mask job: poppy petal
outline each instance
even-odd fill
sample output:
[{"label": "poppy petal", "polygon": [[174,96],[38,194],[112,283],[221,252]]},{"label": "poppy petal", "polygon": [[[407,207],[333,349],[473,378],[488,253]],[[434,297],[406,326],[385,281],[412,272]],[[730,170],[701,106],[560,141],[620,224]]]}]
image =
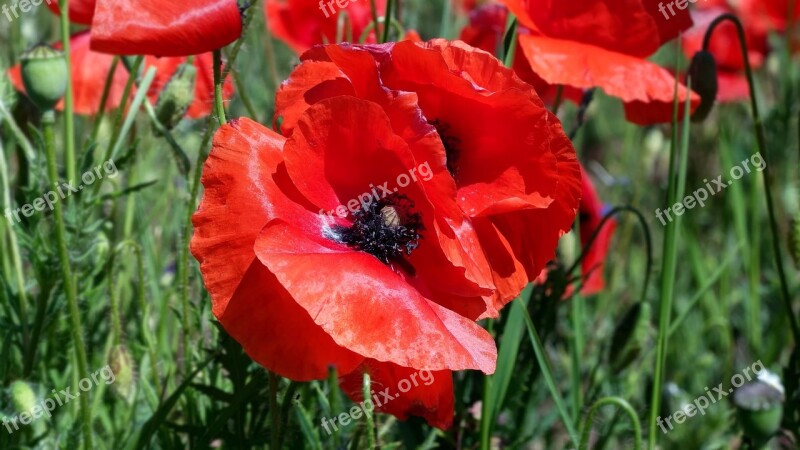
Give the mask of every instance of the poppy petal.
[{"label": "poppy petal", "polygon": [[[255,245],[257,255],[292,296],[331,337],[339,345],[365,357],[409,367],[426,368],[433,370],[459,370],[476,369],[488,374],[494,372],[496,360],[496,348],[492,337],[474,322],[440,306],[424,297],[387,266],[371,255],[355,251],[277,220],[272,222],[263,229]],[[342,267],[358,268],[358,271],[344,271]]]},{"label": "poppy petal", "polygon": [[92,49],[99,52],[122,55],[186,56],[208,52],[222,48],[240,37],[242,30],[242,19],[236,0],[194,0],[191,4],[183,2],[165,2],[157,0],[97,0],[94,19],[91,27]]},{"label": "poppy petal", "polygon": [[333,340],[319,325],[315,324],[308,312],[297,304],[280,284],[272,273],[258,261],[254,261],[244,275],[224,312],[217,317],[230,335],[239,342],[251,358],[268,369],[296,381],[307,381],[326,378],[330,367],[335,367],[339,373],[349,373],[362,363],[364,358],[336,344]]},{"label": "poppy petal", "polygon": [[[361,367],[349,374],[339,379],[341,389],[352,401],[367,410],[371,406],[377,411],[391,414],[404,421],[410,416],[422,417],[432,426],[442,429],[448,429],[452,424],[454,412],[454,392],[452,371],[439,371],[419,370],[367,359]],[[363,402],[364,398],[362,386],[364,371],[370,373],[371,389],[369,403]]]},{"label": "poppy petal", "polygon": [[[602,89],[609,95],[622,99],[626,104],[626,117],[632,122],[643,125],[671,121],[673,112],[673,101],[675,85],[675,78],[665,69],[643,59],[576,42],[542,37],[521,35],[520,40],[525,56],[531,65],[532,69],[548,83],[564,85],[582,89],[597,87]],[[684,85],[678,85],[678,100],[683,103],[691,95],[692,111],[700,104],[700,97],[693,92],[689,93]]]}]

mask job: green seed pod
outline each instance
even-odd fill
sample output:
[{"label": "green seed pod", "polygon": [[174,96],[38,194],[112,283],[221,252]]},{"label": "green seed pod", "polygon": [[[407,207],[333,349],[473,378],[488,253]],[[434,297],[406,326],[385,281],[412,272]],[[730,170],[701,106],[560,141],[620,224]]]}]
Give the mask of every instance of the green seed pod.
[{"label": "green seed pod", "polygon": [[197,72],[196,67],[192,64],[188,63],[181,66],[166,85],[159,97],[156,106],[156,113],[158,120],[168,129],[172,129],[182,120],[194,99],[196,74]]},{"label": "green seed pod", "polygon": [[[743,432],[759,446],[764,445],[780,429],[783,413],[784,393],[781,386],[771,382],[766,382],[760,375],[758,380],[744,385],[737,389],[734,394],[734,402],[737,407],[737,416]],[[771,378],[775,376],[770,374]]]},{"label": "green seed pod", "polygon": [[788,242],[789,246],[789,251],[792,256],[797,267],[800,269],[800,211],[791,222],[790,226]]},{"label": "green seed pod", "polygon": [[112,385],[112,390],[123,399],[130,403],[134,400],[136,378],[135,367],[135,363],[131,354],[125,345],[119,345],[112,348],[109,358],[109,365],[111,370],[115,375],[115,379]]},{"label": "green seed pod", "polygon": [[688,72],[691,82],[691,89],[701,96],[701,102],[691,118],[692,122],[702,122],[709,114],[714,106],[718,92],[717,65],[714,57],[710,52],[701,50],[693,56]]},{"label": "green seed pod", "polygon": [[40,45],[33,48],[21,56],[21,68],[23,81],[27,95],[36,106],[43,112],[52,110],[65,94],[67,87],[67,64],[63,53],[45,45]]}]

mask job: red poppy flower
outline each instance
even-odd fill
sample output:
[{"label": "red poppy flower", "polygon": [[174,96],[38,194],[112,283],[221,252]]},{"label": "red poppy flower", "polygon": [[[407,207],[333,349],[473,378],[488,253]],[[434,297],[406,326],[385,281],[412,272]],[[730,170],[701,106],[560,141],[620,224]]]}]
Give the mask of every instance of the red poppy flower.
[{"label": "red poppy flower", "polygon": [[191,2],[166,2],[155,0],[97,0],[91,32],[92,49],[99,52],[124,55],[187,56],[208,52],[222,48],[240,37],[242,30],[242,19],[236,0],[195,0]]},{"label": "red poppy flower", "polygon": [[[460,305],[462,315],[473,318],[492,316],[534,278],[553,257],[558,238],[570,229],[577,209],[580,185],[579,170],[574,152],[557,119],[548,112],[533,90],[489,54],[462,44],[437,40],[424,44],[405,42],[381,46],[332,46],[312,50],[301,57],[302,63],[279,91],[276,103],[276,119],[282,118],[282,134],[290,136],[296,126],[296,118],[318,100],[341,95],[357,96],[381,104],[403,92],[414,92],[427,121],[435,126],[447,150],[447,166],[456,183],[458,205],[470,218],[492,266],[495,295],[485,305],[473,300],[468,309]],[[451,309],[464,303],[462,299],[443,304]]]},{"label": "red poppy flower", "polygon": [[[194,57],[194,65],[197,71],[194,98],[187,112],[186,116],[191,119],[206,117],[212,113],[214,97],[213,60],[211,53],[204,53]],[[186,62],[187,57],[157,58],[148,56],[145,60],[145,67],[155,66],[157,70],[155,79],[151,85],[148,95],[153,103],[157,100],[160,93],[176,72],[180,66]],[[229,77],[223,86],[223,99],[230,99],[234,93],[233,80]]]},{"label": "red poppy flower", "polygon": [[[415,154],[444,154],[441,143],[427,137],[431,134],[424,123],[409,124],[422,134],[411,140],[394,132],[388,114],[379,106],[350,96],[320,101],[299,118],[293,136],[288,139],[246,119],[231,122],[218,132],[202,178],[206,191],[194,221],[196,231],[191,244],[214,302],[214,314],[255,360],[282,375],[297,380],[323,379],[331,365],[344,375],[355,372],[368,359],[407,368],[437,370],[477,369],[492,373],[497,352],[491,336],[471,320],[441,306],[428,297],[427,284],[434,282],[469,292],[473,284],[444,255],[436,228],[449,220],[434,205],[421,179],[347,217],[327,217],[317,211],[334,211],[350,203],[384,179],[391,180],[415,165]],[[381,240],[371,240],[371,231],[381,233]],[[390,215],[400,222],[388,226]]]},{"label": "red poppy flower", "polygon": [[[70,0],[69,7],[69,18],[71,22],[84,25],[90,25],[94,16],[95,5],[97,0]],[[57,15],[60,15],[59,3],[55,0],[45,2],[50,10]]]},{"label": "red poppy flower", "polygon": [[[72,36],[70,43],[72,66],[72,81],[74,97],[74,107],[75,113],[83,115],[93,115],[99,111],[100,104],[105,82],[113,61],[113,56],[90,51],[90,37],[88,32],[83,32]],[[128,76],[121,64],[116,70],[110,88],[109,95],[106,105],[106,110],[111,110],[119,107]],[[9,70],[9,76],[15,88],[21,92],[25,92],[21,76],[20,66],[16,65]],[[60,111],[64,109],[63,100],[55,108]],[[60,49],[62,45],[58,42],[53,44],[54,48]]]},{"label": "red poppy flower", "polygon": [[793,10],[790,15],[790,0],[741,0],[737,8],[740,12],[745,21],[749,22],[753,28],[764,34],[775,31],[782,32],[786,31],[790,22],[797,25],[800,14],[800,3],[794,2]]},{"label": "red poppy flower", "polygon": [[[605,287],[604,274],[605,263],[613,235],[616,228],[616,223],[615,219],[609,219],[599,231],[589,250],[584,256],[582,262],[582,276],[580,292],[584,295],[593,295],[602,291]],[[592,236],[597,230],[607,210],[601,201],[592,181],[587,173],[582,168],[582,197],[580,207],[580,235],[582,246],[587,245]]]},{"label": "red poppy flower", "polygon": [[[523,53],[533,72],[548,84],[583,89],[598,87],[610,95],[624,100],[627,119],[639,125],[670,121],[672,117],[675,79],[668,71],[646,60],[662,45],[692,24],[688,11],[676,9],[674,15],[659,10],[656,2],[640,0],[578,0],[567,2],[545,2],[530,0],[501,0],[516,16],[521,26],[519,40]],[[679,100],[684,101],[691,95],[693,109],[700,103],[700,97],[681,86],[678,91]]]},{"label": "red poppy flower", "polygon": [[[346,12],[348,23],[344,37],[347,41],[357,41],[373,20],[370,1],[363,0],[266,0],[265,11],[269,29],[271,33],[299,54],[304,52],[313,46],[319,44],[336,42],[339,17],[342,12]],[[377,13],[381,16],[385,14],[386,0],[376,0]],[[376,42],[375,33],[370,33],[365,42],[372,43]]]}]

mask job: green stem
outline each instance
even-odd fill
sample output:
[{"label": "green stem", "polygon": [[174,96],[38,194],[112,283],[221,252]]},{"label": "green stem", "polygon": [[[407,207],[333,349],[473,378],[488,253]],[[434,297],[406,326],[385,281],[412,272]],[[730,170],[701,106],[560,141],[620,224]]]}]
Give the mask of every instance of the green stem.
[{"label": "green stem", "polygon": [[[655,450],[657,435],[656,427],[657,419],[660,408],[668,342],[676,273],[677,259],[677,245],[683,216],[677,216],[675,220],[667,224],[663,246],[663,262],[660,287],[659,318],[655,374],[652,388],[648,432],[648,449]],[[679,106],[676,78],[675,95],[675,107],[674,111],[669,173],[668,205],[675,204],[678,198],[682,198],[685,190],[687,168],[689,136],[690,100],[687,96],[680,149],[680,155],[678,159],[678,114]],[[687,91],[691,90],[691,79],[687,83]],[[680,169],[676,168],[679,161]]]},{"label": "green stem", "polygon": [[387,4],[386,9],[384,23],[383,34],[380,43],[385,43],[389,41],[389,36],[391,27],[390,26],[395,7],[395,0],[387,0]]},{"label": "green stem", "polygon": [[278,443],[280,442],[281,422],[281,416],[278,401],[278,377],[275,373],[271,372],[269,373],[270,395],[270,408],[269,408],[271,420],[271,428],[270,432],[271,440],[271,444],[270,449],[278,449]]},{"label": "green stem", "polygon": [[762,172],[765,195],[772,239],[774,257],[779,277],[782,297],[795,343],[800,343],[800,328],[792,306],[792,301],[783,261],[780,242],[781,238],[776,220],[775,207],[770,186],[773,178],[771,171],[771,164],[767,147],[765,130],[760,114],[757,100],[753,73],[749,58],[745,32],[740,20],[733,14],[727,13],[718,17],[709,25],[704,38],[703,49],[707,51],[709,47],[711,37],[716,27],[724,21],[730,21],[734,23],[737,29],[742,55],[745,62],[745,71],[748,82],[751,105],[758,148],[765,162],[765,167]]},{"label": "green stem", "polygon": [[[9,215],[7,228],[11,251],[12,262],[14,269],[14,275],[17,286],[19,299],[20,319],[22,331],[22,342],[23,350],[26,356],[25,360],[28,361],[27,356],[34,353],[30,345],[28,306],[29,302],[25,285],[24,275],[18,240],[14,227],[13,219]],[[2,142],[0,142],[0,181],[3,191],[2,204],[0,204],[0,210],[4,214],[6,210],[10,210],[12,205],[11,200],[11,193],[6,160]],[[26,363],[25,372],[27,373],[28,366]]]},{"label": "green stem", "polygon": [[[55,202],[53,207],[56,229],[56,237],[58,252],[70,317],[70,326],[77,362],[77,369],[80,376],[88,374],[88,366],[83,335],[83,329],[78,302],[76,281],[71,270],[67,243],[63,207],[61,202]],[[52,185],[58,183],[58,179],[55,150],[54,135],[55,114],[52,110],[44,113],[42,117],[43,132],[49,179]],[[83,447],[88,450],[94,449],[92,442],[91,415],[88,392],[79,397],[84,439]]]},{"label": "green stem", "polygon": [[24,153],[27,160],[31,163],[37,160],[36,152],[30,142],[22,131],[12,115],[8,110],[1,97],[0,99],[0,118],[4,119],[9,126],[13,135],[22,147]]},{"label": "green stem", "polygon": [[[370,449],[376,448],[375,427],[373,419],[372,412],[365,412],[366,432],[368,447]],[[365,402],[370,399],[371,383],[370,375],[367,370],[365,370],[363,376],[362,390],[363,400]]]},{"label": "green stem", "polygon": [[62,12],[60,16],[61,39],[62,47],[65,57],[67,80],[67,88],[64,99],[65,141],[65,163],[67,178],[70,182],[77,180],[77,174],[75,152],[74,102],[74,95],[72,83],[70,43],[69,12],[69,0],[59,0],[59,7]]},{"label": "green stem", "polygon": [[577,445],[579,441],[577,432],[571,417],[568,412],[563,399],[559,391],[548,359],[541,341],[526,306],[520,297],[516,301],[520,303],[522,313],[526,323],[529,336],[533,346],[535,355],[550,393],[573,445]]},{"label": "green stem", "polygon": [[[483,378],[481,410],[480,437],[480,450],[490,450],[491,446],[491,438],[494,416],[494,411],[492,411],[492,386],[494,375],[484,375]],[[490,318],[487,322],[487,331],[492,335],[494,323]]]},{"label": "green stem", "polygon": [[629,417],[633,425],[635,438],[634,450],[639,450],[642,444],[641,431],[641,426],[637,414],[631,405],[624,399],[617,397],[606,397],[597,401],[591,408],[584,423],[583,430],[578,450],[588,450],[588,442],[592,428],[593,420],[599,408],[608,405],[615,405],[621,408]]},{"label": "green stem", "polygon": [[379,31],[379,21],[377,8],[375,0],[370,0],[370,4],[372,17],[373,29],[375,30],[376,34],[377,35]]},{"label": "green stem", "polygon": [[214,87],[215,109],[215,115],[220,125],[225,125],[227,122],[225,114],[222,87],[223,82],[222,73],[222,54],[220,49],[213,51],[213,59]]},{"label": "green stem", "polygon": [[112,83],[119,63],[119,56],[115,56],[113,60],[105,81],[97,116],[96,115],[91,135],[91,141],[96,142],[100,127],[103,121]]}]

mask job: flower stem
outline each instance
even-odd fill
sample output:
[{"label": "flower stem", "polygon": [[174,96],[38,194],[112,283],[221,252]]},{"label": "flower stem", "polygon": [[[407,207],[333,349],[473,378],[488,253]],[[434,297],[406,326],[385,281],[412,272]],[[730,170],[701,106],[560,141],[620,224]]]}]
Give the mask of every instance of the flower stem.
[{"label": "flower stem", "polygon": [[387,0],[386,10],[385,15],[384,26],[382,31],[383,33],[382,39],[379,41],[382,43],[388,42],[391,27],[390,26],[392,20],[392,16],[395,8],[395,0]]},{"label": "flower stem", "polygon": [[771,171],[771,164],[767,147],[765,130],[760,114],[756,95],[754,79],[745,36],[745,32],[740,20],[734,14],[726,13],[716,18],[709,26],[704,38],[703,49],[707,51],[709,47],[711,37],[716,27],[724,21],[730,21],[734,23],[737,29],[740,45],[745,66],[746,77],[748,81],[750,98],[758,149],[764,160],[765,164],[762,174],[764,181],[764,189],[772,239],[774,257],[779,276],[782,298],[785,306],[795,343],[800,343],[800,328],[792,306],[792,300],[784,266],[780,244],[781,240],[777,223],[774,203],[770,186],[773,178]]},{"label": "flower stem", "polygon": [[227,122],[225,114],[222,90],[223,79],[222,76],[222,54],[221,49],[213,51],[213,60],[214,86],[215,108],[215,114],[220,125],[225,125]]},{"label": "flower stem", "polygon": [[[80,375],[85,375],[89,373],[87,359],[83,337],[83,330],[78,303],[76,281],[71,270],[67,245],[65,224],[62,203],[56,201],[53,206],[56,229],[56,239],[64,286],[70,317],[70,326],[77,362],[77,369]],[[44,113],[42,119],[43,132],[48,173],[51,184],[56,184],[58,180],[55,151],[54,136],[55,113],[51,110]],[[82,422],[82,428],[84,437],[83,444],[84,449],[93,449],[91,425],[91,416],[88,393],[79,397]]]},{"label": "flower stem", "polygon": [[74,102],[71,67],[70,40],[69,15],[69,0],[59,0],[59,7],[62,12],[60,16],[61,39],[62,47],[65,57],[67,80],[67,87],[64,99],[65,141],[65,163],[67,179],[75,182],[77,174],[75,152]]},{"label": "flower stem", "polygon": [[[372,412],[365,412],[366,430],[368,448],[371,449],[376,448],[375,429]],[[370,398],[371,384],[371,380],[370,375],[366,369],[363,375],[362,391],[363,389],[363,401],[366,402]]]},{"label": "flower stem", "polygon": [[641,431],[641,426],[639,422],[638,416],[632,406],[624,399],[617,397],[606,397],[597,401],[591,408],[584,422],[584,426],[579,447],[580,450],[588,449],[588,442],[593,423],[593,419],[600,407],[608,405],[615,405],[621,408],[629,417],[633,425],[634,433],[634,450],[639,450],[642,444]]}]

